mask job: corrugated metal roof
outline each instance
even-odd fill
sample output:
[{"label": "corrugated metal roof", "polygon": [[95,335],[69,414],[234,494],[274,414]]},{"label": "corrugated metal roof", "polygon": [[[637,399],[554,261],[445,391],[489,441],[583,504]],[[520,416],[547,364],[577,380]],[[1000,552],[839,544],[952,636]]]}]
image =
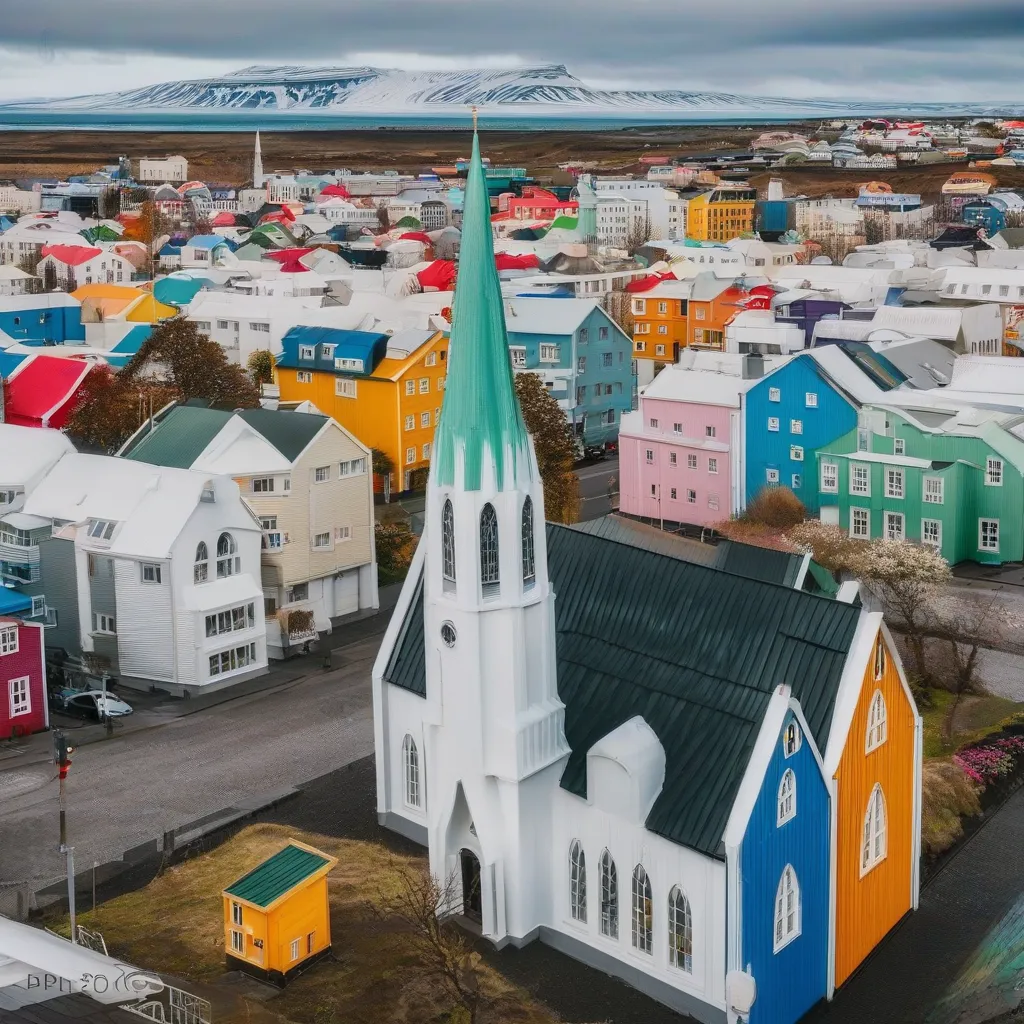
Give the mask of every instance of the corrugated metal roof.
[{"label": "corrugated metal roof", "polygon": [[[820,750],[826,746],[836,693],[859,616],[858,608],[793,589],[748,579],[606,539],[581,530],[547,524],[549,571],[556,593],[558,692],[566,707],[565,730],[572,752],[560,783],[568,791],[586,797],[586,754],[595,742],[637,714],[656,732],[667,754],[664,786],[646,821],[647,829],[708,855],[722,857],[722,835],[772,691],[783,682],[793,687]],[[384,675],[386,681],[425,694],[422,589],[420,585]]]},{"label": "corrugated metal roof", "polygon": [[290,844],[230,886],[225,893],[261,907],[266,908],[303,881],[330,863],[330,858]]},{"label": "corrugated metal roof", "polygon": [[789,587],[795,585],[803,560],[803,555],[725,540],[720,543],[715,567],[732,574]]},{"label": "corrugated metal roof", "polygon": [[135,461],[173,468],[189,469],[233,414],[226,411],[189,406],[179,406],[174,408],[157,424],[152,432],[142,435],[129,450],[122,453],[122,457]]},{"label": "corrugated metal roof", "polygon": [[570,528],[592,535],[698,564],[713,566],[719,556],[717,547],[661,530],[655,527],[613,513],[593,520],[573,524]]},{"label": "corrugated metal roof", "polygon": [[316,436],[328,421],[328,417],[322,415],[285,410],[275,410],[257,408],[241,410],[238,415],[248,424],[256,430],[288,460],[294,462]]}]

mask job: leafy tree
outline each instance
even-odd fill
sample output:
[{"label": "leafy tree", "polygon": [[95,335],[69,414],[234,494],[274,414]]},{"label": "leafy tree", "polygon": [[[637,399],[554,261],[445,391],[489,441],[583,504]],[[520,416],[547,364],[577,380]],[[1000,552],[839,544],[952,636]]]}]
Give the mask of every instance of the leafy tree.
[{"label": "leafy tree", "polygon": [[149,415],[172,401],[184,402],[200,399],[231,408],[253,408],[259,405],[259,392],[243,369],[229,362],[222,348],[199,331],[191,321],[176,319],[158,326],[125,368],[116,374],[106,367],[94,371],[87,376],[76,396],[75,411],[68,425],[68,432],[80,445],[109,453],[115,453]]},{"label": "leafy tree", "polygon": [[247,365],[250,376],[257,387],[263,384],[269,384],[273,382],[274,358],[269,350],[256,350],[250,355]]},{"label": "leafy tree", "polygon": [[515,376],[515,388],[527,430],[532,435],[544,492],[545,516],[551,522],[574,523],[579,517],[579,481],[575,474],[576,446],[572,431],[556,401],[546,390],[538,377],[531,373],[520,373]]},{"label": "leafy tree", "polygon": [[381,586],[403,581],[409,570],[415,545],[415,540],[407,522],[399,520],[384,522],[377,522],[375,528],[375,537],[378,572],[378,580]]}]

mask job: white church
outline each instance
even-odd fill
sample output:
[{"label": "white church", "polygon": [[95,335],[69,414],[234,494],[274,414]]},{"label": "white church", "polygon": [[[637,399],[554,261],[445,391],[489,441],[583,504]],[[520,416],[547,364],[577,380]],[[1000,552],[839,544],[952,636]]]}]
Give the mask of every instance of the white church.
[{"label": "white church", "polygon": [[829,800],[820,751],[851,659],[866,657],[863,637],[879,623],[858,605],[722,572],[544,521],[543,489],[533,448],[515,398],[479,145],[475,137],[465,207],[446,392],[429,482],[423,535],[373,672],[378,815],[383,825],[427,846],[431,873],[460,886],[463,922],[500,946],[541,940],[702,1021],[748,1020],[787,1024],[831,992]]}]

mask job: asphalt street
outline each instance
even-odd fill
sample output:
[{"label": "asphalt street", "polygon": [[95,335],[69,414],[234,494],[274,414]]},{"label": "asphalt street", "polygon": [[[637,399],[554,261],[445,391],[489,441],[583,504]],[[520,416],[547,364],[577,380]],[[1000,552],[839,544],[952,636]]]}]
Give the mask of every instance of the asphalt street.
[{"label": "asphalt street", "polygon": [[580,506],[580,519],[584,521],[599,518],[609,513],[618,503],[618,487],[619,475],[618,458],[600,461],[577,469],[576,474],[579,480]]},{"label": "asphalt street", "polygon": [[[307,677],[261,693],[252,693],[186,717],[170,717],[166,724],[81,747],[75,752],[66,787],[68,837],[80,870],[120,857],[127,850],[228,806],[301,784],[373,753],[371,668],[382,638],[377,635],[334,651],[331,670],[313,669]],[[0,882],[50,882],[62,876],[62,858],[58,853],[58,786],[52,764],[38,764],[0,771]]]}]

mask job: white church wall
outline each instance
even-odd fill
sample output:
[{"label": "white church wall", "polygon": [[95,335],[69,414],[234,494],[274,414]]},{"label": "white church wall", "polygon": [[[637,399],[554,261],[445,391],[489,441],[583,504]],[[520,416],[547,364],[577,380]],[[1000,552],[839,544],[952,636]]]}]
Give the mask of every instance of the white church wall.
[{"label": "white church wall", "polygon": [[[386,712],[383,759],[386,766],[385,795],[385,812],[390,820],[393,815],[413,827],[406,829],[396,829],[409,836],[425,843],[429,811],[429,798],[427,772],[430,768],[424,724],[424,717],[428,704],[423,698],[402,688],[385,683],[383,687],[383,698],[386,703]],[[405,768],[403,747],[406,735],[412,735],[419,755],[420,807],[411,806],[406,799]]]},{"label": "white church wall", "polygon": [[[717,1009],[724,1009],[726,890],[725,864],[667,840],[626,818],[611,814],[559,788],[552,802],[552,841],[549,853],[553,890],[551,927],[601,953],[628,964],[633,969],[712,1004]],[[690,902],[693,924],[692,974],[669,964],[668,921],[668,899],[671,889],[678,884]],[[631,945],[631,892],[633,871],[637,864],[642,864],[650,880],[653,906],[653,954],[641,953]],[[607,848],[617,868],[619,920],[618,940],[600,934],[600,857]],[[569,850],[574,839],[582,844],[586,860],[587,892],[587,922],[571,919]]]}]

